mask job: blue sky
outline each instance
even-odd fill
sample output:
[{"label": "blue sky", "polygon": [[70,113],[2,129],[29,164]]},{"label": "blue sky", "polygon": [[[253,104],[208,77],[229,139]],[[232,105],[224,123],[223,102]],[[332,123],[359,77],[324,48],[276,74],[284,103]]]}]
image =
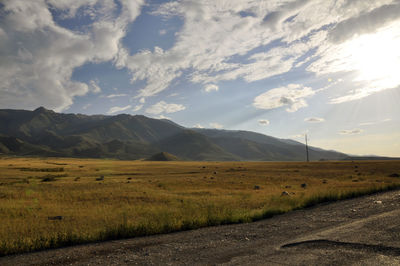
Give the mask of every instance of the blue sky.
[{"label": "blue sky", "polygon": [[250,130],[281,138],[290,138],[302,141],[307,132],[311,145],[354,154],[400,156],[400,48],[400,1],[344,0],[267,0],[170,1],[134,0],[0,0],[0,108],[27,109],[32,110],[40,106],[67,113],[100,114],[116,115],[121,113],[140,114],[156,118],[167,118],[187,127],[196,127]]}]

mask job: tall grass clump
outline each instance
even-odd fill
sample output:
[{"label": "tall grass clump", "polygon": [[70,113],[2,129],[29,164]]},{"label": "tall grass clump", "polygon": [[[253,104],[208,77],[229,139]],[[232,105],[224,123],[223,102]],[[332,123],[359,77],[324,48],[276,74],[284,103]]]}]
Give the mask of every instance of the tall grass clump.
[{"label": "tall grass clump", "polygon": [[400,189],[400,184],[388,184],[386,185],[376,186],[355,190],[338,191],[326,193],[320,193],[307,197],[301,205],[296,208],[305,208],[314,206],[318,204],[323,203],[332,202],[340,200],[350,199],[366,195],[375,194],[373,193],[388,191],[398,189]]}]

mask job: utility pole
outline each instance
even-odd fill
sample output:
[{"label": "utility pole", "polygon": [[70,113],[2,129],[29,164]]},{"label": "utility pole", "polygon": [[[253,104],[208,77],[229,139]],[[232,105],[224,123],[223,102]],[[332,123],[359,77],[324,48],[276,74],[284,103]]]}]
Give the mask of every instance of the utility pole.
[{"label": "utility pole", "polygon": [[306,149],[306,154],[307,162],[309,162],[309,158],[308,143],[307,134],[305,134]]}]

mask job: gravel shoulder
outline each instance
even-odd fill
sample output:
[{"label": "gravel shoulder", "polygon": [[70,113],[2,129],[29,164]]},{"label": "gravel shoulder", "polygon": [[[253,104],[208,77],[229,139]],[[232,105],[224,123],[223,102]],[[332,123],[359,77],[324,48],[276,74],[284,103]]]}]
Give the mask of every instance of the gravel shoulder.
[{"label": "gravel shoulder", "polygon": [[90,244],[18,255],[0,258],[0,265],[206,265],[352,265],[400,265],[400,190],[396,190],[327,204],[321,204],[311,208],[291,212],[253,223],[219,226],[169,234]]}]

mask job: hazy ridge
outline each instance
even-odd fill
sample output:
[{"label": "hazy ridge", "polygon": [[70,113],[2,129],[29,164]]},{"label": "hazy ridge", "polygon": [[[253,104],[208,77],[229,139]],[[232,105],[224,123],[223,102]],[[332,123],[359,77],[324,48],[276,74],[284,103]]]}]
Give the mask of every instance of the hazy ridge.
[{"label": "hazy ridge", "polygon": [[[154,119],[141,115],[131,115],[123,114],[114,116],[96,115],[68,114],[58,113],[41,107],[33,111],[19,110],[0,110],[0,153],[12,155],[27,155],[73,157],[136,159],[148,158],[155,154],[162,152],[167,152],[183,160],[216,161],[300,161],[305,159],[305,148],[303,144],[292,140],[280,139],[249,131],[243,131],[208,129],[192,129],[183,127],[171,121],[163,119]],[[347,154],[310,147],[310,160],[317,160],[326,159],[331,160],[346,159]]]}]

